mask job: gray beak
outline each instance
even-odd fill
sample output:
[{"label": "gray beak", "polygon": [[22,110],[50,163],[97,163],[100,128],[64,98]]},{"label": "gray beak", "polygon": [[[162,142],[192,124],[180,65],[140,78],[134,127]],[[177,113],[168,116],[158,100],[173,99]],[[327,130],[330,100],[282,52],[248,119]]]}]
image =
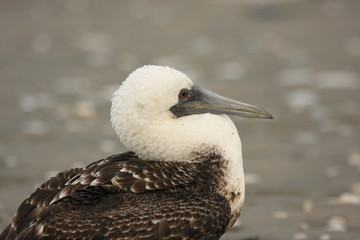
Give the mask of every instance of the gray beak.
[{"label": "gray beak", "polygon": [[194,85],[192,89],[182,89],[179,94],[179,100],[177,104],[170,108],[170,111],[179,117],[196,114],[210,113],[217,114],[224,114],[233,115],[250,118],[260,118],[273,119],[273,116],[271,114],[264,110],[255,106],[227,98],[212,92],[206,89]]}]

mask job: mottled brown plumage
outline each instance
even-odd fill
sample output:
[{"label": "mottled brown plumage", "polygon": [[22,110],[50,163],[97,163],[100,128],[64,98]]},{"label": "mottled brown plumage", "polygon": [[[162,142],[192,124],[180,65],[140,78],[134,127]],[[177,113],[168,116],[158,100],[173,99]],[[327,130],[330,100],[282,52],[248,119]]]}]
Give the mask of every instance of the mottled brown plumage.
[{"label": "mottled brown plumage", "polygon": [[20,206],[11,223],[0,236],[0,239],[99,239],[218,239],[224,232],[228,226],[230,219],[230,207],[228,201],[217,192],[222,186],[221,178],[224,170],[224,159],[214,151],[209,151],[206,156],[194,152],[192,162],[173,162],[147,161],[137,158],[135,154],[130,152],[113,156],[93,163],[84,169],[73,169],[59,174],[43,184],[27,199]]}]

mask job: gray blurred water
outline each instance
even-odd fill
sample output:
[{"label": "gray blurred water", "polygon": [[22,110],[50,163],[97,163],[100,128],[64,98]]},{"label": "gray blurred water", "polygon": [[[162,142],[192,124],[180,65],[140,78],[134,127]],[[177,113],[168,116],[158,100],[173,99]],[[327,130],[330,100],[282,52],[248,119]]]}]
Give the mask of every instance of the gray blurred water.
[{"label": "gray blurred water", "polygon": [[360,77],[360,1],[354,0],[296,0],[168,1],[99,1],[77,0],[55,1],[21,1],[1,0],[0,6],[0,230],[5,227],[21,202],[42,182],[59,171],[84,165],[109,155],[125,150],[116,138],[109,124],[109,100],[112,93],[132,70],[145,64],[169,65],[185,72],[198,84],[226,96],[265,108],[276,117],[273,121],[234,118],[243,142],[247,186],[246,201],[240,220],[222,239],[229,240],[250,237],[261,239],[335,239],[346,240],[360,239]]}]

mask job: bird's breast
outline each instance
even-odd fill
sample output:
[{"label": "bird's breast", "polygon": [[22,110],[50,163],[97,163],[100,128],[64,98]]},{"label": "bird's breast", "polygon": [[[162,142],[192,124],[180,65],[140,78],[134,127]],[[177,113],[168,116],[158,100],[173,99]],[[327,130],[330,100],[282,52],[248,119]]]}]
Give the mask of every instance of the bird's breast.
[{"label": "bird's breast", "polygon": [[227,189],[229,190],[224,190],[223,195],[227,200],[230,206],[231,210],[231,217],[230,221],[228,225],[228,228],[232,226],[240,215],[241,210],[244,202],[244,189]]},{"label": "bird's breast", "polygon": [[242,159],[241,148],[240,141],[236,144],[232,145],[228,145],[224,152],[224,157],[227,159],[224,167],[225,169],[223,179],[223,186],[220,191],[220,194],[224,196],[227,200],[230,206],[231,210],[231,219],[228,227],[231,227],[235,222],[239,216],[244,202],[245,194],[244,173]]}]

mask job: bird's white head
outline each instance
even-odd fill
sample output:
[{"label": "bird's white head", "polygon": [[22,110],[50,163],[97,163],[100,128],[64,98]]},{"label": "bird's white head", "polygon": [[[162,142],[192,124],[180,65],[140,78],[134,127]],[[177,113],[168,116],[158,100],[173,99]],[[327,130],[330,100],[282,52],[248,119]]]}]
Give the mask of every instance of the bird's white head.
[{"label": "bird's white head", "polygon": [[163,118],[172,118],[173,114],[168,110],[178,102],[178,94],[181,89],[191,89],[194,83],[183,73],[169,67],[153,66],[144,66],[132,72],[117,91],[113,94],[111,115],[113,125],[117,133],[120,135],[122,134],[117,131],[125,129],[117,129],[117,122],[126,115],[135,115],[136,120],[144,119],[149,122]]},{"label": "bird's white head", "polygon": [[112,99],[111,116],[112,126],[122,142],[126,147],[144,159],[166,161],[190,161],[192,152],[204,146],[216,146],[225,151],[231,141],[241,150],[241,146],[237,131],[231,120],[223,114],[230,114],[251,117],[271,118],[270,114],[265,111],[254,106],[226,98],[197,86],[183,73],[169,67],[155,66],[144,66],[131,73],[114,94]]}]

